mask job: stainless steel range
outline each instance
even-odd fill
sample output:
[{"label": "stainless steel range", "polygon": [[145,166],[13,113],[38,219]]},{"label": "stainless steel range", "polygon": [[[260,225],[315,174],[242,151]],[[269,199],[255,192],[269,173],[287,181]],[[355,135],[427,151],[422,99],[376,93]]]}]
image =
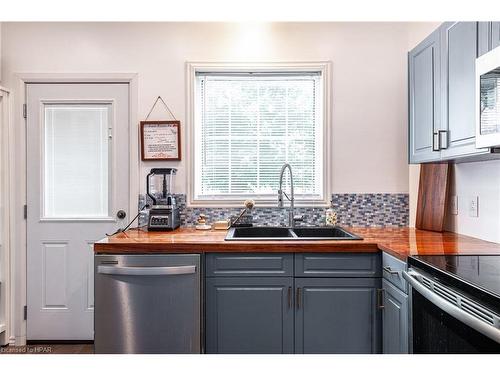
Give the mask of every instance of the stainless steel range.
[{"label": "stainless steel range", "polygon": [[500,353],[500,256],[440,255],[436,256],[414,256],[409,258],[409,269],[403,275],[410,285],[410,351],[414,353]]}]

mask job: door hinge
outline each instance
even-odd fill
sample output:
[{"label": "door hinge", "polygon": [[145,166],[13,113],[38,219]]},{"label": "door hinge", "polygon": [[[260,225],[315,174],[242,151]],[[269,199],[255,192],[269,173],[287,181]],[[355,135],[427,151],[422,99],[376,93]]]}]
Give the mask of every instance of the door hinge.
[{"label": "door hinge", "polygon": [[23,116],[26,120],[27,116],[27,104],[23,104]]},{"label": "door hinge", "polygon": [[27,219],[27,207],[26,203],[23,207],[23,213],[24,219]]},{"label": "door hinge", "polygon": [[24,308],[24,320],[27,320],[27,305],[25,305]]}]

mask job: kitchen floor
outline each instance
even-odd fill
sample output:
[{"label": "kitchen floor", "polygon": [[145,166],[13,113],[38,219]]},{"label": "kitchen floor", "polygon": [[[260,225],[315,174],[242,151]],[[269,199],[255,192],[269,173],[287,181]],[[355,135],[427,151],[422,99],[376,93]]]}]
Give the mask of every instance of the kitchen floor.
[{"label": "kitchen floor", "polygon": [[94,348],[93,344],[35,344],[37,345],[15,346],[8,346],[0,347],[0,354],[94,354]]}]

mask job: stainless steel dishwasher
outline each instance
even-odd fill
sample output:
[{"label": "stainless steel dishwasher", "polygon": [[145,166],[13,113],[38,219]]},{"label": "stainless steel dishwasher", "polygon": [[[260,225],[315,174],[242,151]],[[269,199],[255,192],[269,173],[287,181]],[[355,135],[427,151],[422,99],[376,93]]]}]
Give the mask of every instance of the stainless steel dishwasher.
[{"label": "stainless steel dishwasher", "polygon": [[201,333],[200,329],[201,309],[200,255],[192,254],[171,254],[167,255],[95,255],[95,281],[94,340],[96,353],[201,353]]}]

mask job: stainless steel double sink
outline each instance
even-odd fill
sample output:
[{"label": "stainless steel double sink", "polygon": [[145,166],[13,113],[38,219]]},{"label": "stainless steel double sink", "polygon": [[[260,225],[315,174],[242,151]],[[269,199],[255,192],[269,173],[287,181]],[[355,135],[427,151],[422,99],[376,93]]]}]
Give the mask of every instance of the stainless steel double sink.
[{"label": "stainless steel double sink", "polygon": [[281,240],[360,240],[362,238],[340,227],[336,226],[337,227],[298,227],[294,228],[282,227],[236,227],[230,228],[226,236],[225,240],[230,241],[250,241]]}]

